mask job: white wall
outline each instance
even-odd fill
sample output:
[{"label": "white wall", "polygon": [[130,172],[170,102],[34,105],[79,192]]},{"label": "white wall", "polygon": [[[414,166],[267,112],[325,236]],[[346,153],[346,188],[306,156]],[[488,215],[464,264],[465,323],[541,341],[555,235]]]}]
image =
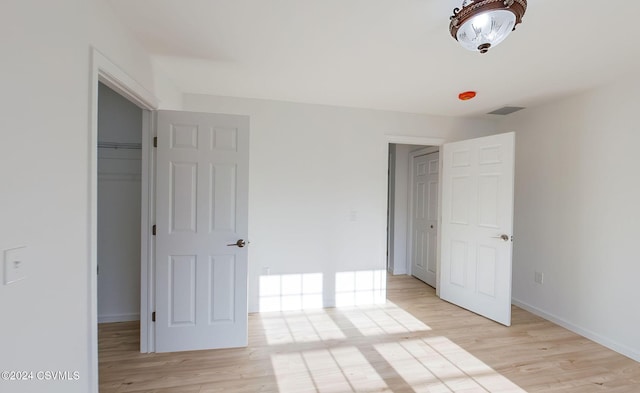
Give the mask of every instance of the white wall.
[{"label": "white wall", "polygon": [[258,311],[258,281],[263,269],[268,267],[271,274],[310,273],[324,273],[324,305],[334,305],[334,279],[337,272],[368,270],[384,270],[386,266],[387,175],[388,147],[385,135],[400,135],[458,139],[488,134],[495,130],[495,124],[488,121],[461,120],[410,114],[260,100],[228,98],[199,95],[184,95],[184,110],[249,115],[251,124],[249,214],[249,237],[251,244],[249,251],[249,303],[251,311]]},{"label": "white wall", "polygon": [[[634,76],[609,87],[602,88],[540,107],[524,110],[507,118],[501,125],[503,130],[516,130],[516,176],[513,290],[514,302],[640,361],[640,313],[636,302],[640,297],[640,258],[637,247],[640,236],[640,177],[638,173],[640,166],[640,134],[637,92],[640,88],[640,80]],[[534,271],[544,273],[544,285],[534,283]]]},{"label": "white wall", "polygon": [[148,56],[131,40],[103,0],[61,0],[53,2],[30,0],[3,0],[0,15],[3,35],[0,68],[0,181],[0,250],[22,245],[27,245],[28,279],[9,286],[0,284],[0,309],[2,313],[0,327],[0,370],[70,370],[79,372],[80,380],[65,382],[0,382],[0,390],[14,393],[41,392],[88,393],[95,376],[90,375],[90,305],[89,270],[89,214],[90,56],[92,44],[149,90],[154,91],[155,76]]},{"label": "white wall", "polygon": [[[141,246],[140,231],[141,207],[141,149],[125,149],[99,148],[98,153],[98,264],[99,268],[98,281],[98,322],[116,322],[140,319],[140,251]],[[100,84],[98,114],[98,142],[131,143],[141,143],[142,127],[142,110],[106,86]]]},{"label": "white wall", "polygon": [[107,142],[137,144],[142,143],[142,110],[137,106],[102,83],[99,83],[98,102],[98,138],[99,142]]}]

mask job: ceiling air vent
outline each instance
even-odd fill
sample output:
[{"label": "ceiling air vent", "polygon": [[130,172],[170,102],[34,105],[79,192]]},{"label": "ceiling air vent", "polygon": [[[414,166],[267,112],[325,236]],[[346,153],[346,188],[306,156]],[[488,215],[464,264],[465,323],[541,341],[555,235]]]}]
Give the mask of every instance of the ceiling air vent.
[{"label": "ceiling air vent", "polygon": [[518,107],[506,106],[498,109],[488,113],[488,114],[499,115],[508,115],[515,112],[526,108],[522,107]]}]

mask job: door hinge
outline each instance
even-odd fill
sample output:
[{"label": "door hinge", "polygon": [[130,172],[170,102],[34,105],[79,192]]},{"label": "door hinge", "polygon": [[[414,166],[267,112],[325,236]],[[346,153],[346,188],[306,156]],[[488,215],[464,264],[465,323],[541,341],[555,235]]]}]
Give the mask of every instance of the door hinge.
[{"label": "door hinge", "polygon": [[152,312],[152,316],[151,317],[152,322],[155,322],[156,320],[156,312],[154,312],[156,311]]},{"label": "door hinge", "polygon": [[155,236],[156,236],[156,225],[153,225],[152,228],[152,235]]},{"label": "door hinge", "polygon": [[158,146],[158,137],[154,137],[153,142],[153,146],[156,147]]}]

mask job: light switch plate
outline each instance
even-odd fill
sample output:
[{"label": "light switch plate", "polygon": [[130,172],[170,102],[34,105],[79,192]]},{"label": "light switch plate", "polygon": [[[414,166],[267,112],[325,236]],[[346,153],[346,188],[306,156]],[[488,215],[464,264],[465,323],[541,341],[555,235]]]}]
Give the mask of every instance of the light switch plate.
[{"label": "light switch plate", "polygon": [[27,278],[26,273],[26,263],[25,259],[26,251],[26,246],[4,250],[4,284],[8,285]]}]

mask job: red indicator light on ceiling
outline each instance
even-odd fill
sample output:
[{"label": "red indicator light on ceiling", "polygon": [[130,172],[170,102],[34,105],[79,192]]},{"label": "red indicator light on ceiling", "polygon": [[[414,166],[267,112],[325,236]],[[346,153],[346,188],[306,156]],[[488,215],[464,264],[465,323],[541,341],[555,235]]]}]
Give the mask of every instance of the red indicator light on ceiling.
[{"label": "red indicator light on ceiling", "polygon": [[465,101],[472,99],[476,96],[476,92],[474,91],[467,91],[459,94],[458,97],[460,100]]}]

